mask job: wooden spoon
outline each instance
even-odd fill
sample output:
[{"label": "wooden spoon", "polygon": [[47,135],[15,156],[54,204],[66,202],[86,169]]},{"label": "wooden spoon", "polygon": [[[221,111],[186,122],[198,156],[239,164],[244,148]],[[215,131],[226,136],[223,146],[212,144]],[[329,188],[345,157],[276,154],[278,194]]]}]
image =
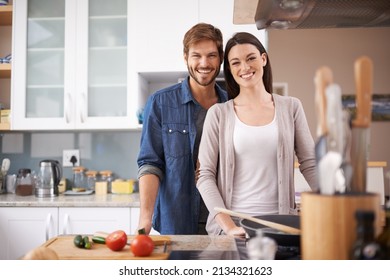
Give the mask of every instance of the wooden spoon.
[{"label": "wooden spoon", "polygon": [[241,213],[218,207],[215,207],[214,210],[215,210],[222,213],[228,214],[228,215],[237,217],[252,221],[256,223],[261,224],[270,228],[271,228],[291,234],[298,235],[300,234],[300,229],[273,222],[253,217],[249,215]]}]

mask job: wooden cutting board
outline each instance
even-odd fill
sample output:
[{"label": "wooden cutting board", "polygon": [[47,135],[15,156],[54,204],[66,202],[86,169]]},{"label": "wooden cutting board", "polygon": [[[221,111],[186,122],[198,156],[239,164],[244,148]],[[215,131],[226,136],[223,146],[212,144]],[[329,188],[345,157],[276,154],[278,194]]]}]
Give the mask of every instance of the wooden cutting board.
[{"label": "wooden cutting board", "polygon": [[[109,260],[130,260],[134,259],[145,260],[161,260],[168,259],[169,255],[169,252],[164,252],[164,243],[170,244],[171,242],[170,237],[157,235],[149,236],[154,240],[155,248],[151,255],[147,257],[135,257],[131,251],[129,245],[127,245],[120,251],[112,251],[104,244],[99,244],[93,243],[92,248],[88,249],[77,248],[73,243],[74,236],[60,236],[52,238],[42,245],[55,251],[60,259],[65,260],[98,260],[102,259]],[[135,236],[128,236],[128,242],[132,240]]]}]

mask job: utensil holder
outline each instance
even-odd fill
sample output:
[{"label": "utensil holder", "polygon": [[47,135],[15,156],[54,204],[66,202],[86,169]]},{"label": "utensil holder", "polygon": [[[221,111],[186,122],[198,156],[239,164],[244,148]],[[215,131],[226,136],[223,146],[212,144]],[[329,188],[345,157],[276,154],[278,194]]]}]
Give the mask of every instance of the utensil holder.
[{"label": "utensil holder", "polygon": [[337,195],[324,195],[306,192],[301,194],[301,251],[302,259],[309,260],[342,260],[349,259],[352,246],[356,239],[356,228],[355,213],[357,209],[372,210],[375,214],[375,220],[374,224],[376,237],[382,231],[380,197],[379,194],[369,193],[349,193]]}]

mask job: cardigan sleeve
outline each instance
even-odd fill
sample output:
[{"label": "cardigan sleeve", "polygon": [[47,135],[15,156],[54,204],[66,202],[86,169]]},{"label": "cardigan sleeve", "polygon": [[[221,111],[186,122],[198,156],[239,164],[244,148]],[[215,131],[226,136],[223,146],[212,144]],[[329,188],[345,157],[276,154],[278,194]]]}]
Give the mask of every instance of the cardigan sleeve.
[{"label": "cardigan sleeve", "polygon": [[315,146],[313,138],[309,128],[308,124],[302,104],[300,100],[294,97],[295,103],[295,143],[295,152],[299,163],[299,167],[302,174],[309,185],[313,190],[317,188],[316,161],[315,163]]},{"label": "cardigan sleeve", "polygon": [[220,105],[216,104],[209,108],[204,123],[202,136],[199,149],[199,177],[197,183],[197,187],[213,219],[218,212],[213,209],[216,207],[226,208],[226,207],[221,194],[218,188],[217,182],[219,158],[220,136],[220,131],[221,127],[220,123],[221,119],[221,114]]}]

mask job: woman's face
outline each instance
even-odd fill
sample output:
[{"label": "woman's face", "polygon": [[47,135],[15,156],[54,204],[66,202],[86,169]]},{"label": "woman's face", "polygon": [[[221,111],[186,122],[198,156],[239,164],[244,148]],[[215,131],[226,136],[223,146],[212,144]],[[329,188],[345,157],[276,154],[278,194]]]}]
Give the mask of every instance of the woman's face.
[{"label": "woman's face", "polygon": [[239,44],[232,47],[228,55],[229,66],[233,77],[240,87],[251,87],[263,82],[262,78],[263,76],[263,67],[267,64],[266,57],[266,53],[260,54],[259,50],[252,44]]}]

